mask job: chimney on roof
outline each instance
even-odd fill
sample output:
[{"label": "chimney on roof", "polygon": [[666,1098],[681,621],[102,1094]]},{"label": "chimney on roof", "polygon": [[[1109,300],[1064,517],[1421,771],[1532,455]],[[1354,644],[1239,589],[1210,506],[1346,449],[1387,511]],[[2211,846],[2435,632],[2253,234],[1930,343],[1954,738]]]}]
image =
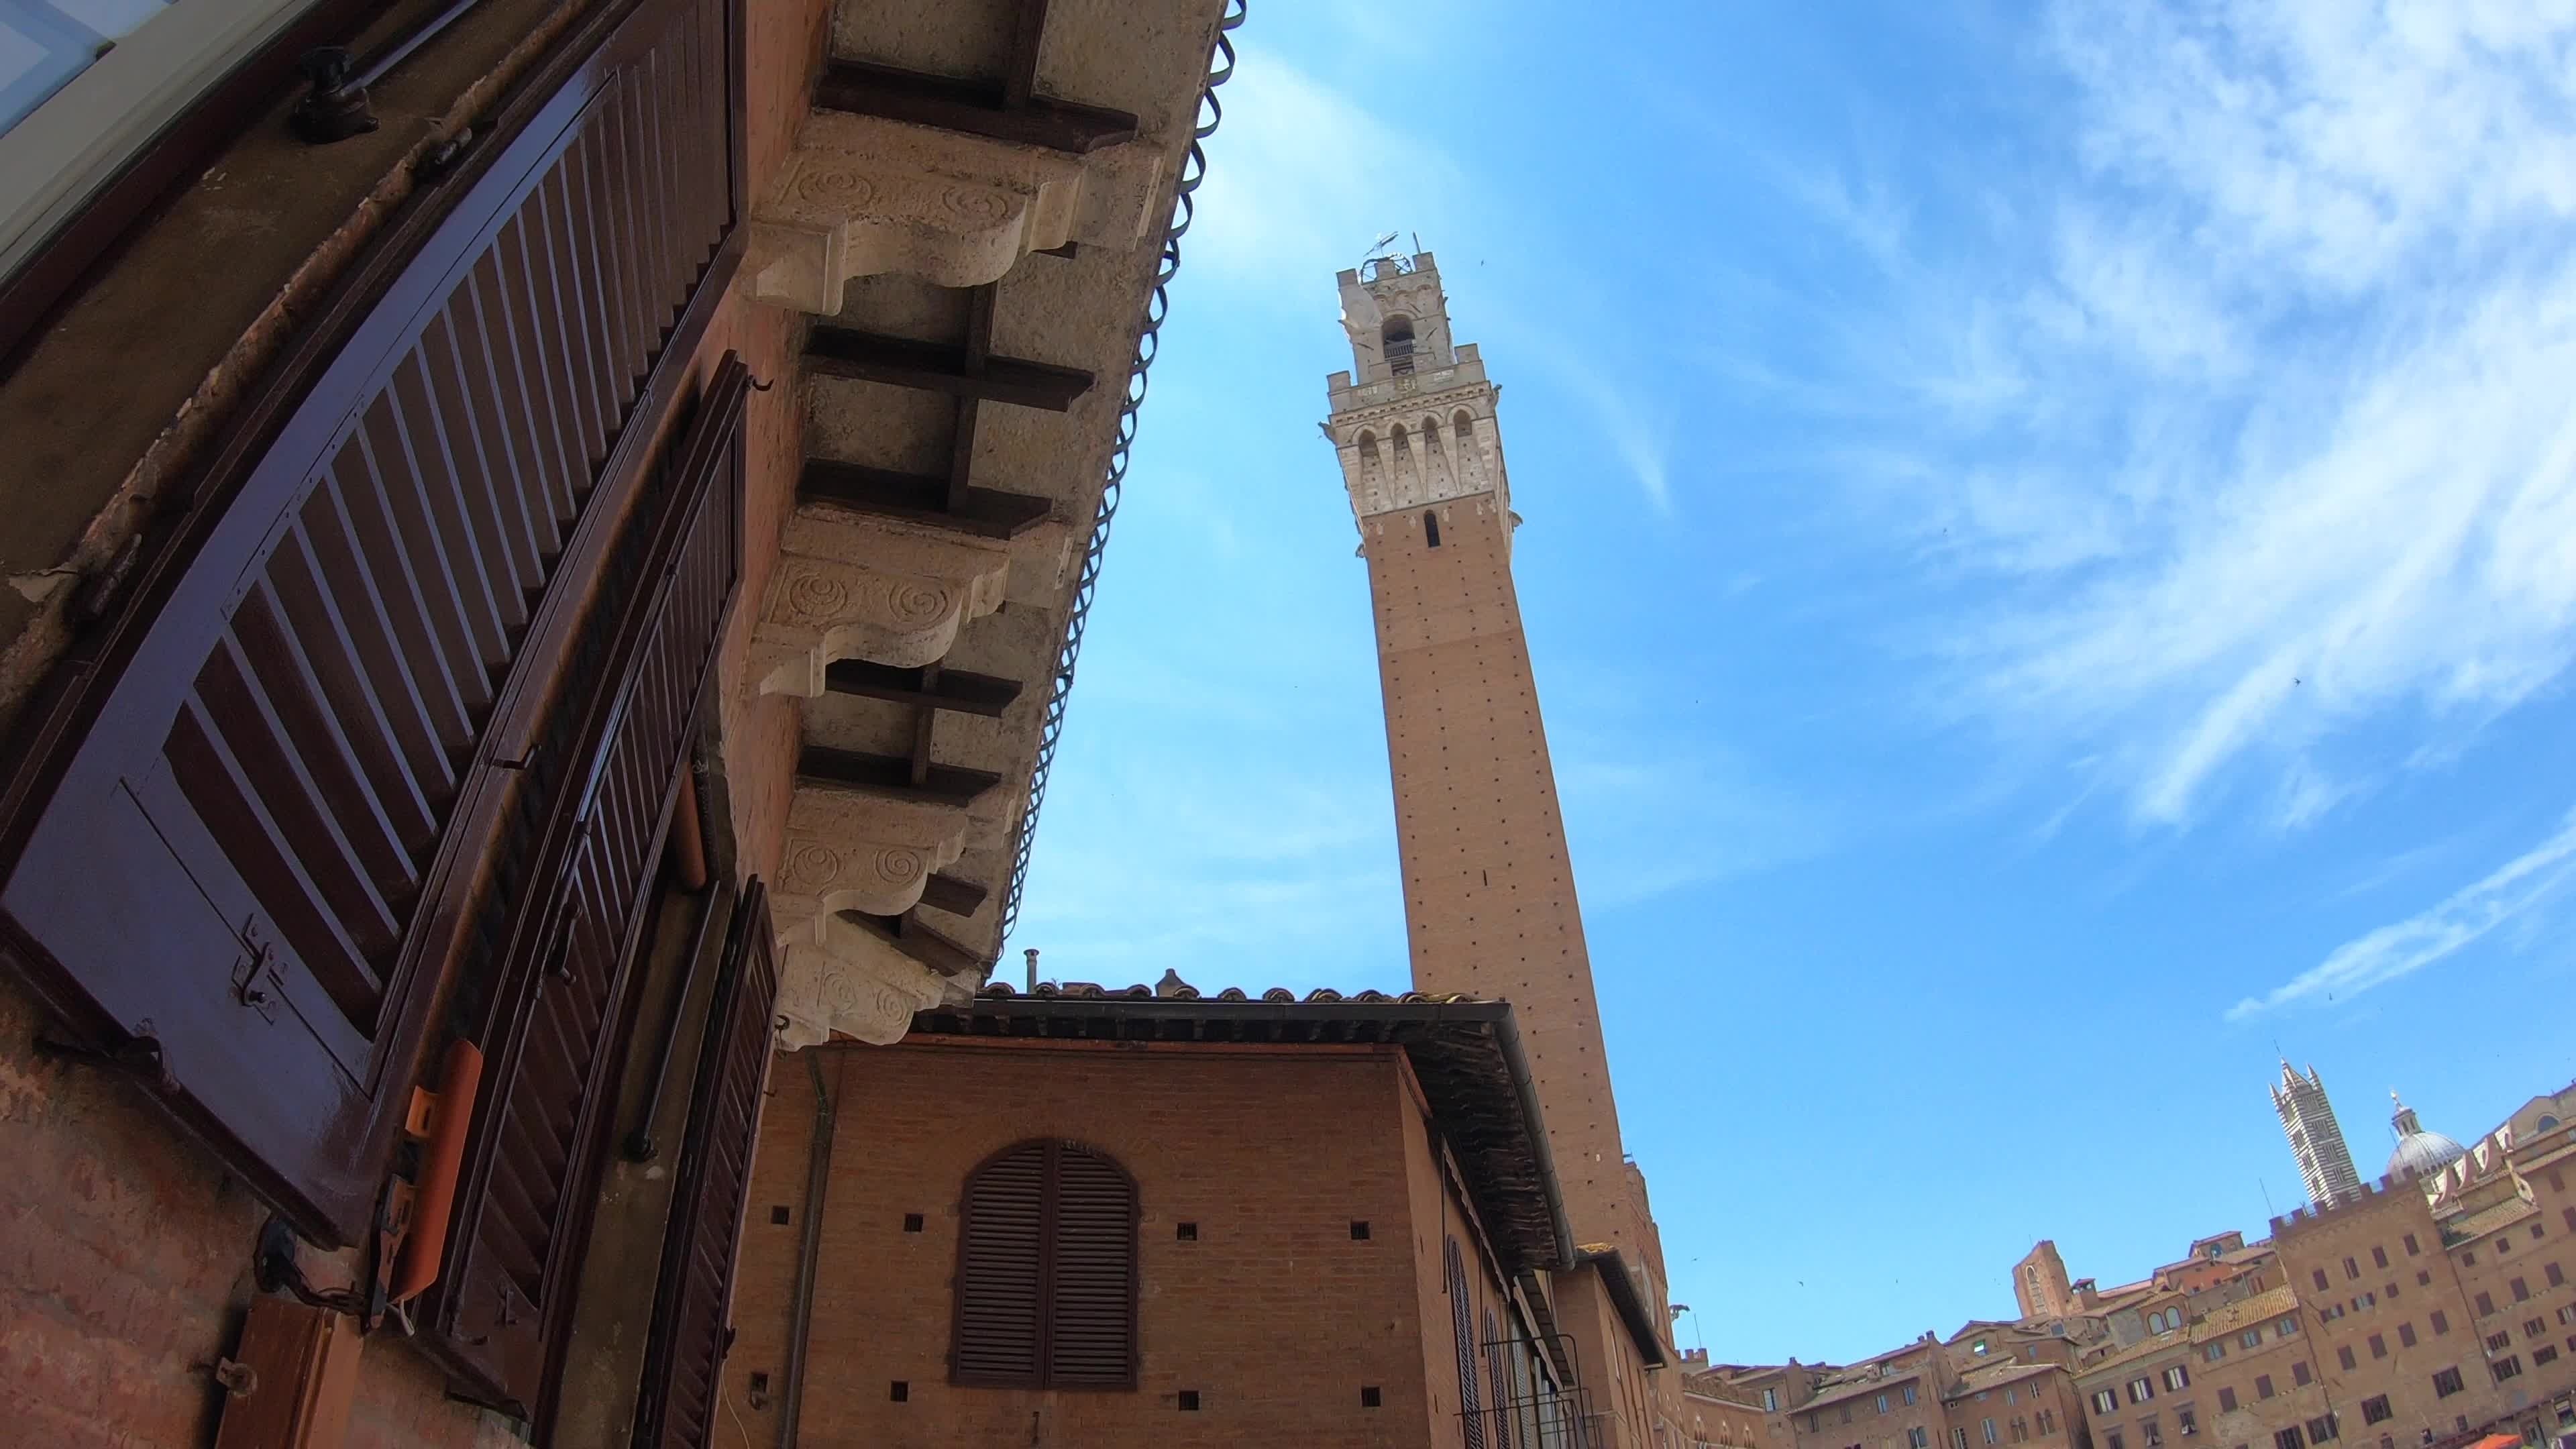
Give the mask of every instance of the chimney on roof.
[{"label": "chimney on roof", "polygon": [[1035,948],[1026,948],[1024,953],[1027,989],[1033,993],[1038,983],[1038,968],[1039,950]]},{"label": "chimney on roof", "polygon": [[1156,997],[1165,999],[1180,998],[1194,998],[1197,994],[1194,989],[1178,975],[1176,969],[1168,968],[1154,988]]}]

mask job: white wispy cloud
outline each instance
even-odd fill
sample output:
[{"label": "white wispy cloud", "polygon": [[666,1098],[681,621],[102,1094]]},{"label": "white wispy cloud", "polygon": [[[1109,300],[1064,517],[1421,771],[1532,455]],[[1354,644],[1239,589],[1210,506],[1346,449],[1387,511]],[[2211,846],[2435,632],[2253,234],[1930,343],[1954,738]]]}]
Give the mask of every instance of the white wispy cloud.
[{"label": "white wispy cloud", "polygon": [[[2137,5],[2069,2],[2056,6],[2035,60],[2073,86],[2063,154],[1977,173],[1951,157],[1899,158],[1960,195],[1892,197],[1876,157],[1747,165],[1869,263],[1863,277],[1801,286],[1774,308],[1805,347],[1783,400],[1848,390],[1892,406],[1815,410],[1835,425],[1808,460],[1957,590],[1958,608],[1921,628],[1916,643],[1947,666],[1953,706],[2011,733],[2100,757],[2132,819],[2187,825],[2252,769],[2271,773],[2268,814],[2288,829],[2320,821],[2396,764],[2354,763],[2345,747],[2366,724],[2397,717],[2431,740],[2422,762],[2560,678],[2576,644],[2576,411],[2565,403],[2576,368],[2576,0],[2379,6],[2324,0]],[[1932,203],[1958,225],[1936,236],[1909,218]]]},{"label": "white wispy cloud", "polygon": [[1255,40],[1248,40],[1225,94],[1226,113],[1185,247],[1191,269],[1208,268],[1236,284],[1233,295],[1252,302],[1270,296],[1285,311],[1311,318],[1318,298],[1329,299],[1334,272],[1356,265],[1375,237],[1388,228],[1407,227],[1434,231],[1457,210],[1464,187],[1459,166],[1439,147],[1377,115],[1347,93]]},{"label": "white wispy cloud", "polygon": [[2240,1021],[2284,1007],[2325,998],[2341,1001],[2424,968],[2454,954],[2501,927],[2529,917],[2534,910],[2554,898],[2576,875],[2576,813],[2572,813],[2556,833],[2476,882],[2414,916],[2378,928],[2336,947],[2322,962],[2259,997],[2247,997],[2228,1010],[2227,1020]]}]

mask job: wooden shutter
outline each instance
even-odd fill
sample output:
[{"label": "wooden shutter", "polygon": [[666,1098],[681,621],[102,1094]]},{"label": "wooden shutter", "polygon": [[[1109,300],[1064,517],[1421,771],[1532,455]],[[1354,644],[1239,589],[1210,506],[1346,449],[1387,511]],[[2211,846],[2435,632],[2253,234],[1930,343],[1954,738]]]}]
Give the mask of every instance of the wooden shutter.
[{"label": "wooden shutter", "polygon": [[1136,1381],[1136,1192],[1132,1179],[1110,1158],[1073,1142],[1023,1143],[987,1160],[968,1180],[962,1209],[951,1374],[959,1384],[1068,1388],[1132,1388]]},{"label": "wooden shutter", "polygon": [[1039,1383],[1045,1193],[1049,1144],[1033,1143],[1014,1148],[986,1162],[968,1181],[961,1212],[960,1259],[955,1297],[952,1373],[956,1383],[1034,1387]]},{"label": "wooden shutter", "polygon": [[1497,1449],[1515,1449],[1512,1408],[1514,1402],[1508,1368],[1507,1347],[1500,1337],[1498,1317],[1490,1305],[1483,1312],[1483,1351],[1486,1358],[1491,1399],[1488,1410],[1493,1422],[1492,1439]]},{"label": "wooden shutter", "polygon": [[1136,1201],[1133,1183],[1119,1166],[1104,1156],[1070,1143],[1049,1144],[1053,1169],[1046,1342],[1046,1380],[1048,1387],[1132,1387],[1135,1381],[1136,1247]]},{"label": "wooden shutter", "polygon": [[515,710],[544,696],[558,661],[564,595],[585,596],[598,538],[614,521],[621,441],[674,369],[655,367],[678,321],[711,311],[735,214],[723,0],[647,0],[625,24],[589,23],[504,112],[503,140],[469,153],[462,176],[416,200],[292,354],[143,563],[123,609],[58,671],[0,780],[0,945],[76,1038],[122,1062],[307,1235],[330,1244],[363,1238],[437,1003],[468,944],[450,934],[481,882],[502,800],[518,788]]},{"label": "wooden shutter", "polygon": [[443,1277],[428,1299],[431,1337],[457,1371],[495,1401],[523,1411],[541,1403],[557,1333],[567,1322],[599,1155],[605,1143],[620,1056],[617,1035],[682,764],[740,570],[741,422],[749,375],[731,353],[717,369],[688,432],[629,523],[589,616],[541,751],[560,759],[559,789],[536,836],[531,879],[543,883],[494,927],[507,942],[476,1033],[487,1059],[484,1106],[469,1137]]},{"label": "wooden shutter", "polygon": [[773,1033],[772,1018],[778,981],[774,930],[763,884],[754,879],[733,914],[700,1055],[687,1132],[677,1169],[675,1199],[666,1235],[633,1441],[641,1449],[704,1449],[713,1430],[733,1279]]},{"label": "wooden shutter", "polygon": [[1454,1348],[1458,1375],[1464,1443],[1467,1449],[1485,1449],[1485,1428],[1481,1413],[1479,1377],[1475,1360],[1475,1329],[1469,1282],[1456,1238],[1450,1236],[1445,1243],[1446,1290],[1451,1302]]}]

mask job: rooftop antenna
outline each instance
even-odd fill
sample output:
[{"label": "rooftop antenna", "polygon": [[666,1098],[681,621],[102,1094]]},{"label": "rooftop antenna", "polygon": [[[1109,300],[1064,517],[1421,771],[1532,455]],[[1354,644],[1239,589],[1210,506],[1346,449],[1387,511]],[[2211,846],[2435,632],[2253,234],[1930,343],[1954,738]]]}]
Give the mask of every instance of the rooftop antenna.
[{"label": "rooftop antenna", "polygon": [[1410,233],[1413,245],[1412,249],[1414,255],[1419,255],[1423,250],[1419,237],[1418,231]]}]

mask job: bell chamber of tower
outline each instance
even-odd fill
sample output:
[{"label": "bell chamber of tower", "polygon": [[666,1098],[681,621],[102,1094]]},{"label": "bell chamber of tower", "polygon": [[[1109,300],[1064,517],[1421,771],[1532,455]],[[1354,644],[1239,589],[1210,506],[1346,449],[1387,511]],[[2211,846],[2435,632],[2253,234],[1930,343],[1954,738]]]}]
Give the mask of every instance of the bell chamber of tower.
[{"label": "bell chamber of tower", "polygon": [[1488,380],[1476,344],[1455,344],[1435,262],[1428,252],[1409,258],[1382,257],[1338,275],[1343,324],[1353,349],[1355,371],[1333,374],[1327,382],[1331,414],[1324,428],[1337,449],[1366,552],[1368,541],[1383,532],[1382,518],[1472,500],[1471,510],[1513,523],[1496,417],[1497,389]]}]

